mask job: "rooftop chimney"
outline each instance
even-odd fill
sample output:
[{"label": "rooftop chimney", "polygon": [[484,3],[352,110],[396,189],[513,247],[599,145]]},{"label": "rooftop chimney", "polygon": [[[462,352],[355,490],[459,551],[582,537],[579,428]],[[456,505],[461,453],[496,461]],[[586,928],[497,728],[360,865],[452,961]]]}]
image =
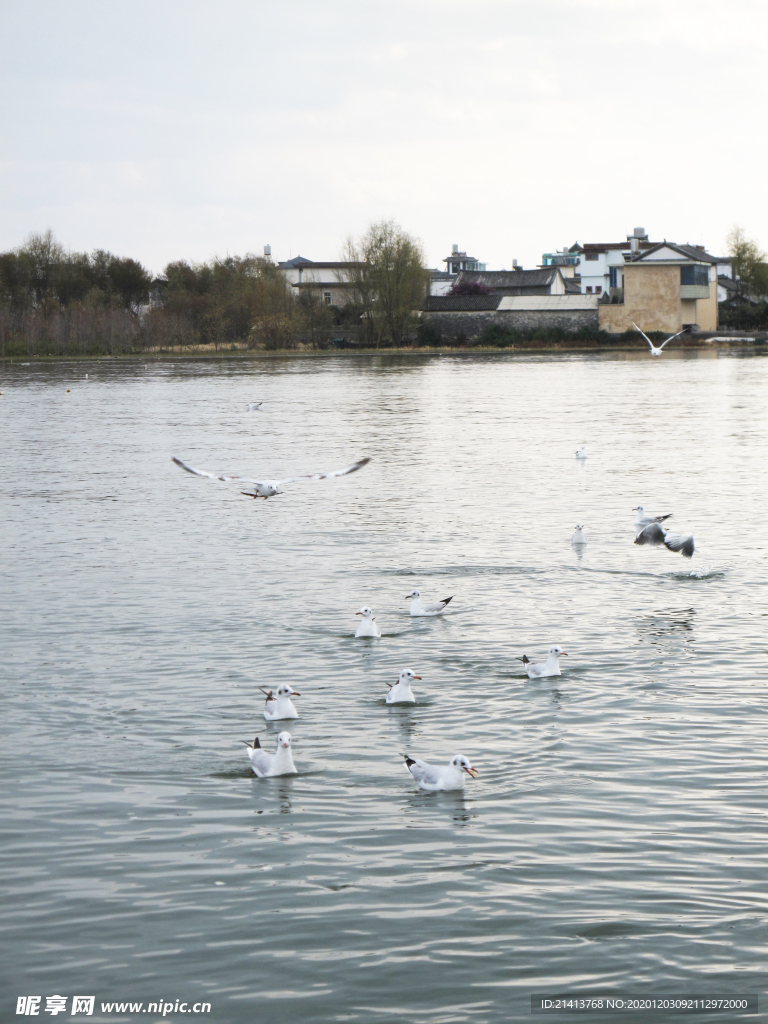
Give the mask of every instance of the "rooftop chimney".
[{"label": "rooftop chimney", "polygon": [[639,238],[636,234],[630,237],[630,251],[634,253],[639,252]]},{"label": "rooftop chimney", "polygon": [[518,263],[517,259],[513,259],[512,262],[512,269],[516,271],[521,270],[522,268]]},{"label": "rooftop chimney", "polygon": [[458,254],[459,250],[458,244],[453,244],[452,249],[452,254]]}]

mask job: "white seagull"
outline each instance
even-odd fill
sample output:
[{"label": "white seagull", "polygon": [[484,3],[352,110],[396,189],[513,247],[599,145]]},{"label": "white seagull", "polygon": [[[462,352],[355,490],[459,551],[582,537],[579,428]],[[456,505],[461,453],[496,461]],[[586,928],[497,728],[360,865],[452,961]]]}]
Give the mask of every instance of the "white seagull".
[{"label": "white seagull", "polygon": [[288,731],[278,733],[276,753],[271,755],[261,748],[257,735],[252,745],[242,741],[246,746],[252,769],[258,777],[270,777],[298,773],[293,761],[291,750],[291,736]]},{"label": "white seagull", "polygon": [[585,443],[576,453],[576,459],[587,459],[586,447]]},{"label": "white seagull", "polygon": [[561,675],[561,671],[559,663],[559,658],[568,654],[559,647],[554,645],[549,648],[547,661],[538,663],[532,663],[525,655],[516,659],[522,661],[530,679]]},{"label": "white seagull", "polygon": [[417,675],[410,669],[404,669],[400,674],[397,681],[394,685],[389,683],[386,684],[390,689],[386,697],[386,703],[390,704],[399,703],[417,703],[410,685],[411,680],[421,680],[421,677]]},{"label": "white seagull", "polygon": [[405,768],[414,778],[422,789],[428,792],[464,790],[464,773],[474,778],[478,772],[464,755],[455,755],[446,767],[431,765],[418,759],[414,759],[402,753],[405,763]]},{"label": "white seagull", "polygon": [[405,598],[411,600],[410,616],[434,616],[442,613],[454,596],[432,603],[422,604],[421,594],[419,590],[414,590]]},{"label": "white seagull", "polygon": [[380,637],[382,632],[376,623],[373,611],[370,607],[366,606],[354,614],[362,616],[354,637]]},{"label": "white seagull", "polygon": [[658,357],[662,355],[663,348],[671,341],[685,332],[685,329],[669,337],[657,348],[644,332],[633,322],[635,329],[641,333],[650,346],[650,352],[653,357]]},{"label": "white seagull", "polygon": [[638,506],[632,510],[638,512],[634,524],[638,533],[645,527],[653,523],[660,523],[671,517],[673,514],[657,515],[646,513],[643,506]]},{"label": "white seagull", "polygon": [[253,403],[248,403],[246,406],[247,411],[254,411],[258,410],[263,403],[260,401]]},{"label": "white seagull", "polygon": [[695,547],[693,535],[675,534],[665,530],[658,522],[652,522],[643,528],[637,535],[634,544],[643,545],[647,544],[654,545],[665,545],[670,551],[682,553],[683,557],[690,558],[694,555]]},{"label": "white seagull", "polygon": [[575,546],[582,546],[587,544],[587,539],[585,534],[583,524],[577,523],[575,527],[575,531],[571,538],[571,544]]},{"label": "white seagull", "polygon": [[371,460],[367,457],[359,460],[351,465],[339,470],[322,473],[305,474],[277,480],[258,480],[236,476],[227,476],[193,468],[187,465],[176,457],[172,457],[172,461],[183,469],[192,474],[224,482],[236,482],[253,484],[255,488],[255,493],[240,492],[254,498],[261,497],[265,499],[282,493],[281,485],[301,480],[317,480],[331,477],[342,476],[359,470]]},{"label": "white seagull", "polygon": [[290,699],[291,696],[301,696],[287,684],[281,684],[277,690],[277,696],[275,697],[272,690],[268,690],[258,687],[267,697],[264,712],[264,718],[268,721],[275,721],[289,719],[295,719],[299,717],[297,709]]}]

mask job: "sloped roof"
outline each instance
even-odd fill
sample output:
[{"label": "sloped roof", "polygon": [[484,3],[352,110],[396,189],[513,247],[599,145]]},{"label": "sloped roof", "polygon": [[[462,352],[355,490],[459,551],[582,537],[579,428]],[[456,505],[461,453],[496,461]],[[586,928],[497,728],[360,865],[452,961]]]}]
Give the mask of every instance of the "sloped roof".
[{"label": "sloped roof", "polygon": [[650,248],[634,256],[632,262],[642,261],[662,249],[667,248],[679,254],[682,258],[704,263],[713,264],[724,262],[728,262],[728,260],[714,256],[708,253],[702,248],[695,246],[687,245],[682,245],[667,241],[657,243]]},{"label": "sloped roof", "polygon": [[550,285],[559,271],[555,265],[541,269],[533,270],[503,271],[461,271],[456,278],[456,283],[479,283],[491,288],[526,287],[545,287]]},{"label": "sloped roof", "polygon": [[460,295],[430,296],[425,299],[422,309],[427,312],[479,311],[490,310],[495,310],[504,297],[500,294],[491,294],[489,295]]},{"label": "sloped roof", "polygon": [[312,264],[312,261],[299,255],[298,256],[287,261],[278,262],[277,267],[286,269],[306,264]]}]

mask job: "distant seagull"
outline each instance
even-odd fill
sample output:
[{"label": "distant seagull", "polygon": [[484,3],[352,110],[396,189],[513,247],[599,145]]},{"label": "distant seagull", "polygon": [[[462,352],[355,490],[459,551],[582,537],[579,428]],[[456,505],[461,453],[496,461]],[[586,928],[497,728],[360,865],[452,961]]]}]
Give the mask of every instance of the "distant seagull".
[{"label": "distant seagull", "polygon": [[260,401],[253,403],[248,403],[246,406],[247,411],[256,411],[264,403]]},{"label": "distant seagull", "polygon": [[298,773],[293,761],[291,750],[291,736],[288,731],[278,733],[276,754],[269,754],[261,748],[258,736],[254,739],[253,745],[241,740],[246,746],[252,769],[258,777],[270,777]]},{"label": "distant seagull", "polygon": [[405,598],[411,600],[410,616],[435,616],[442,613],[454,596],[432,603],[422,604],[421,594],[419,590],[414,590]]},{"label": "distant seagull", "polygon": [[573,534],[571,538],[571,544],[575,546],[582,546],[587,544],[587,539],[582,524],[577,523]]},{"label": "distant seagull", "polygon": [[421,677],[417,675],[409,669],[404,669],[400,674],[397,681],[394,685],[389,683],[385,684],[391,688],[386,697],[386,703],[390,704],[399,703],[417,703],[411,688],[410,684],[413,679],[421,681]]},{"label": "distant seagull", "polygon": [[418,759],[414,759],[403,753],[406,770],[414,777],[421,789],[430,792],[464,790],[464,773],[474,778],[478,772],[464,755],[455,755],[446,767],[431,765]]},{"label": "distant seagull", "polygon": [[691,558],[695,550],[694,539],[692,535],[674,534],[665,530],[658,522],[652,522],[640,531],[635,540],[635,544],[642,545],[648,544],[657,546],[664,544],[670,551],[682,553],[684,557]]},{"label": "distant seagull", "polygon": [[576,459],[587,459],[586,444],[584,444],[576,453]]},{"label": "distant seagull", "polygon": [[354,637],[381,637],[381,631],[375,621],[373,610],[366,606],[354,614],[362,616],[361,621],[358,626]]},{"label": "distant seagull", "polygon": [[647,526],[653,523],[660,523],[671,517],[673,514],[657,515],[646,513],[643,506],[638,506],[632,510],[638,512],[634,524],[635,527],[638,532]]},{"label": "distant seagull", "polygon": [[265,499],[282,493],[281,486],[288,483],[303,480],[316,480],[345,475],[359,470],[371,460],[367,457],[359,460],[355,463],[342,469],[324,473],[305,474],[279,480],[258,480],[242,477],[221,475],[190,467],[177,458],[172,456],[172,461],[186,471],[192,474],[224,482],[239,482],[252,484],[255,488],[255,493],[240,492],[254,498],[261,497]]},{"label": "distant seagull", "polygon": [[532,663],[525,655],[517,659],[523,663],[529,678],[538,678],[561,675],[561,670],[559,664],[559,658],[568,654],[559,647],[554,645],[549,648],[547,661],[539,663]]},{"label": "distant seagull", "polygon": [[265,694],[267,699],[264,711],[264,718],[268,721],[275,721],[289,719],[295,719],[299,717],[297,709],[290,699],[291,696],[301,696],[287,684],[281,684],[277,690],[277,696],[275,697],[272,690],[265,690],[259,686],[260,691]]},{"label": "distant seagull", "polygon": [[669,337],[661,346],[657,347],[653,343],[643,331],[633,322],[635,329],[641,333],[650,346],[651,355],[654,357],[658,357],[662,355],[663,348],[671,341],[685,332],[685,330],[679,332]]}]

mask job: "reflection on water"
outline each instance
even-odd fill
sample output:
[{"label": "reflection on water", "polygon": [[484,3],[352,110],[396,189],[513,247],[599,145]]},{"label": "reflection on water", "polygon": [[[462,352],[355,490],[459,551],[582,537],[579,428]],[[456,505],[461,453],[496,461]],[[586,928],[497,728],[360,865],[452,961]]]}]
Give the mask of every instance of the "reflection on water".
[{"label": "reflection on water", "polygon": [[[765,988],[767,718],[759,713],[768,674],[763,641],[767,613],[765,533],[768,360],[717,358],[717,351],[679,352],[654,361],[641,351],[600,356],[393,355],[239,362],[7,366],[0,391],[3,553],[0,575],[4,685],[2,823],[8,889],[2,926],[12,939],[2,965],[9,992],[86,992],[100,999],[207,998],[216,1021],[243,1022],[268,1015],[309,1024],[333,1021],[505,1022],[529,1020],[532,990],[744,991]],[[286,681],[301,691],[300,718],[289,723],[298,775],[256,780],[239,740],[273,742],[284,723],[265,723],[261,687]],[[171,454],[221,471],[280,477],[373,457],[366,469],[350,477],[291,485],[277,498],[254,504],[232,487],[179,473]],[[640,502],[670,511],[693,530],[699,549],[690,564],[676,564],[667,551],[634,546],[631,509]],[[481,772],[462,794],[423,794],[403,767],[402,752],[440,764],[463,752]],[[514,658],[524,651],[539,660],[553,642],[568,650],[560,678],[529,681]],[[411,620],[404,594],[414,586],[433,598],[456,594],[444,617]],[[421,675],[416,706],[386,706],[386,687],[406,665]],[[365,602],[375,608],[382,639],[354,640],[355,612]],[[590,543],[580,551],[569,544],[576,521],[587,524]],[[747,552],[733,544],[735,522],[754,542]],[[572,453],[586,439],[590,456],[582,464]],[[264,402],[257,417],[244,409],[255,395]],[[638,431],[638,423],[664,423],[663,431]]]}]

